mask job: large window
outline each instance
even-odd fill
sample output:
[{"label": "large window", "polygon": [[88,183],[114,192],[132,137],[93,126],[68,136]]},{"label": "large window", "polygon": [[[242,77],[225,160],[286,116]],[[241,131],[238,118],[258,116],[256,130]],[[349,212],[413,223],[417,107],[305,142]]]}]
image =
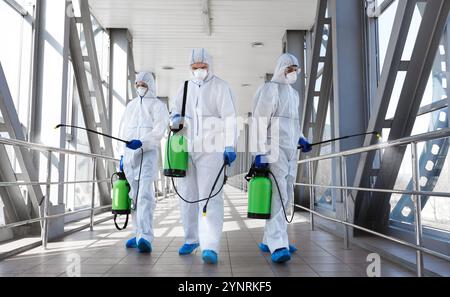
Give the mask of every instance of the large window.
[{"label": "large window", "polygon": [[[449,76],[448,69],[449,57],[447,44],[444,36],[436,55],[432,72],[428,80],[427,86],[422,100],[420,110],[416,118],[412,134],[415,135],[443,129],[449,127],[448,112],[448,84],[447,80]],[[435,191],[448,192],[450,188],[448,183],[450,166],[449,139],[420,143],[418,147],[421,191]],[[422,197],[422,208],[423,226],[432,229],[450,232],[450,199],[437,197]],[[408,228],[414,223],[413,202],[409,195],[392,195],[390,200],[391,208],[390,220],[393,225]],[[409,61],[411,57],[421,23],[425,5],[419,2],[415,9],[402,60]],[[394,188],[404,190],[413,190],[412,178],[411,147],[408,145]],[[407,72],[400,71],[397,76],[386,119],[391,120],[395,115]],[[380,20],[380,31],[390,31],[389,26],[390,22],[387,17],[392,18],[395,14],[392,6]],[[380,50],[382,59],[389,38],[388,34],[380,33]],[[383,139],[388,139],[390,130],[386,128],[383,132]]]},{"label": "large window", "polygon": [[[23,14],[12,7],[4,1],[0,1],[0,38],[5,41],[0,47],[0,61],[7,80],[8,87],[12,97],[25,137],[28,135],[30,123],[31,79],[31,74],[33,46],[33,30],[32,26],[35,4],[34,0],[15,1],[22,6]],[[21,170],[16,159],[15,153],[12,147],[6,147],[8,157],[16,174],[20,174]],[[0,224],[5,224],[5,219],[3,209],[4,206],[0,196]],[[20,187],[22,194],[26,202],[27,187]],[[6,138],[11,137],[5,132],[0,132],[0,136]],[[3,119],[0,115],[0,123],[4,123]]]},{"label": "large window", "polygon": [[5,1],[0,1],[0,37],[7,42],[0,46],[0,61],[4,70],[12,97],[21,122],[26,135],[29,127],[30,110],[31,72],[33,45],[33,33],[32,24],[35,1],[16,1],[24,6],[22,7],[27,10],[29,14],[28,16],[23,16],[11,7]]}]

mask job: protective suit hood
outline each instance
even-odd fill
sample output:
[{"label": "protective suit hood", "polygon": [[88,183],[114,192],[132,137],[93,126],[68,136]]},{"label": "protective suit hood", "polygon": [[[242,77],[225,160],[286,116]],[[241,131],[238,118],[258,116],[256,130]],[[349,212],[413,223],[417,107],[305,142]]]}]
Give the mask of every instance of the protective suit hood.
[{"label": "protective suit hood", "polygon": [[[191,80],[197,84],[201,84],[209,81],[214,77],[213,64],[213,60],[212,58],[207,52],[204,48],[198,48],[192,50],[189,57],[189,66],[190,66],[196,63],[203,63],[208,64],[208,74],[204,81],[200,82],[193,78],[194,79]],[[192,71],[190,67],[190,71],[192,74]]]},{"label": "protective suit hood", "polygon": [[135,82],[136,83],[141,82],[139,81],[145,82],[148,86],[148,91],[144,97],[145,98],[151,99],[152,98],[156,98],[156,86],[154,78],[152,73],[148,72],[139,72],[136,77]]},{"label": "protective suit hood", "polygon": [[279,57],[277,64],[277,65],[275,69],[273,79],[272,77],[272,82],[283,84],[289,84],[289,83],[286,77],[285,72],[286,68],[293,66],[297,66],[298,68],[299,64],[298,60],[294,55],[287,53],[284,54]]}]

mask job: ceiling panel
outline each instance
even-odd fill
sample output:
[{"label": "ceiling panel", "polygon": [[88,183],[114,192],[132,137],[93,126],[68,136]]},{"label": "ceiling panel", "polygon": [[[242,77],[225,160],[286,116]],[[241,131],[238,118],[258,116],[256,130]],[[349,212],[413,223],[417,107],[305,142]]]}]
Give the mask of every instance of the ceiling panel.
[{"label": "ceiling panel", "polygon": [[[256,90],[264,81],[265,74],[273,72],[276,61],[282,50],[281,40],[287,29],[308,30],[313,26],[316,10],[317,0],[210,0],[210,7],[212,22],[212,36],[207,36],[204,32],[201,14],[202,0],[91,0],[90,5],[94,14],[105,28],[128,28],[133,36],[135,61],[137,71],[146,70],[154,72],[157,77],[158,96],[173,97],[182,83],[191,76],[188,69],[189,50],[194,47],[205,47],[213,57],[215,71],[218,76],[229,82],[236,96],[238,112],[244,114],[250,111],[252,98]],[[252,48],[251,43],[257,41],[265,43],[264,48]],[[170,66],[176,68],[170,71],[163,70],[162,66]],[[242,84],[250,84],[250,87],[243,87]]]}]

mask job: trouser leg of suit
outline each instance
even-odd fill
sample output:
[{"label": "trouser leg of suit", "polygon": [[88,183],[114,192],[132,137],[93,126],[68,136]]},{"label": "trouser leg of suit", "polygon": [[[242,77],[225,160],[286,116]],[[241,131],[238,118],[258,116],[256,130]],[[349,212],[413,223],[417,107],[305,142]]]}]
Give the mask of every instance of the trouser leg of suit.
[{"label": "trouser leg of suit", "polygon": [[[273,186],[272,195],[272,212],[271,219],[266,222],[263,243],[267,245],[272,253],[279,249],[285,248],[289,249],[289,241],[287,231],[287,224],[281,203],[280,196],[275,181],[271,177]],[[294,186],[295,176],[294,172],[290,172],[289,168],[294,165],[286,164],[280,164],[286,162],[279,162],[271,165],[271,170],[275,177],[278,183],[284,205],[287,213],[290,213],[290,207],[294,194]]]},{"label": "trouser leg of suit", "polygon": [[[203,209],[207,201],[200,203],[198,210],[198,220],[200,245],[202,250],[211,250],[219,254],[220,248],[220,242],[223,228],[224,212],[223,190],[216,196],[209,200],[206,217],[203,214]],[[204,198],[209,197],[215,181],[223,165],[223,154],[219,153],[204,153],[196,156],[195,160],[197,172],[197,176],[198,198]],[[216,194],[223,184],[223,173],[219,178],[212,194]]]},{"label": "trouser leg of suit", "polygon": [[[190,244],[194,244],[199,243],[198,224],[198,210],[199,206],[198,203],[188,203],[180,199],[180,208],[181,218],[183,226],[185,237],[185,243]],[[178,179],[178,190],[181,196],[188,201],[194,201],[198,200],[197,175],[197,170],[191,158],[189,158],[188,169],[186,173],[186,177]]]},{"label": "trouser leg of suit", "polygon": [[135,229],[135,233],[137,241],[138,241],[142,238],[146,240],[151,243],[154,239],[153,224],[153,220],[154,212],[156,205],[154,190],[154,184],[153,179],[147,178],[141,178],[140,184],[139,195],[137,199],[137,206],[136,203],[136,196],[138,185],[138,181],[134,180],[130,185],[132,190],[129,192],[132,194],[132,198],[136,206],[136,210],[132,212],[133,224]]}]

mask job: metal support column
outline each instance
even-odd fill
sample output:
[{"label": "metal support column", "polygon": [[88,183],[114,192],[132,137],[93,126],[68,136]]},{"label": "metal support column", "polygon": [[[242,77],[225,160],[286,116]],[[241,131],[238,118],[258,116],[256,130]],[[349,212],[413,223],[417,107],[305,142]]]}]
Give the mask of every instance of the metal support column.
[{"label": "metal support column", "polygon": [[[421,213],[422,209],[421,204],[421,195],[412,195],[414,206],[414,216],[415,238],[415,242],[417,246],[422,246],[422,234]],[[419,181],[420,177],[419,166],[419,160],[417,144],[415,142],[411,144],[412,175],[413,173],[413,187],[414,191],[421,191]],[[423,256],[421,250],[416,250],[416,256],[417,276],[422,278],[423,274]]]},{"label": "metal support column", "polygon": [[[333,82],[333,98],[331,107],[333,136],[337,137],[365,132],[366,128],[367,111],[366,88],[365,80],[366,74],[365,64],[366,45],[364,37],[364,25],[365,5],[363,1],[353,0],[329,0],[329,13],[331,18],[332,38]],[[344,151],[363,146],[363,137],[345,140],[333,144],[334,151]],[[358,162],[359,156],[353,156],[346,159],[348,182],[353,182]],[[334,184],[338,184],[340,180],[338,169],[341,165],[335,159],[332,163]],[[336,203],[337,217],[345,217],[345,210],[344,199],[334,199],[343,203]],[[353,222],[352,214],[348,213],[348,221]],[[332,191],[336,195],[340,195],[339,191]]]},{"label": "metal support column", "polygon": [[[346,159],[345,155],[340,157],[341,179],[341,186],[343,187],[347,187],[348,186],[347,179],[347,166]],[[341,191],[342,200],[343,206],[343,213],[344,211],[343,219],[344,221],[349,223],[348,217],[348,194],[347,190],[344,188]],[[345,249],[349,249],[349,227],[346,225],[344,225],[344,247]]]},{"label": "metal support column", "polygon": [[[315,211],[315,202],[314,187],[310,186],[309,189],[309,206],[310,210]],[[307,170],[308,168],[308,184],[313,185],[314,183],[314,167],[312,163],[308,163]],[[311,231],[315,231],[314,217],[314,213],[310,213],[310,223]]]},{"label": "metal support column", "polygon": [[[50,197],[51,193],[51,183],[50,185],[52,178],[52,152],[48,150],[47,155],[47,166],[46,193],[44,201],[43,212],[43,216],[44,218],[48,216],[49,214]],[[48,239],[49,219],[48,221],[47,219],[43,221],[42,240],[42,245],[45,250],[47,247]]]},{"label": "metal support column", "polygon": [[93,231],[94,229],[94,221],[95,209],[94,211],[95,206],[95,202],[96,186],[96,181],[95,183],[96,178],[97,166],[98,161],[97,158],[93,158],[93,169],[92,178],[93,180],[91,194],[91,204],[90,223],[90,230]]}]

